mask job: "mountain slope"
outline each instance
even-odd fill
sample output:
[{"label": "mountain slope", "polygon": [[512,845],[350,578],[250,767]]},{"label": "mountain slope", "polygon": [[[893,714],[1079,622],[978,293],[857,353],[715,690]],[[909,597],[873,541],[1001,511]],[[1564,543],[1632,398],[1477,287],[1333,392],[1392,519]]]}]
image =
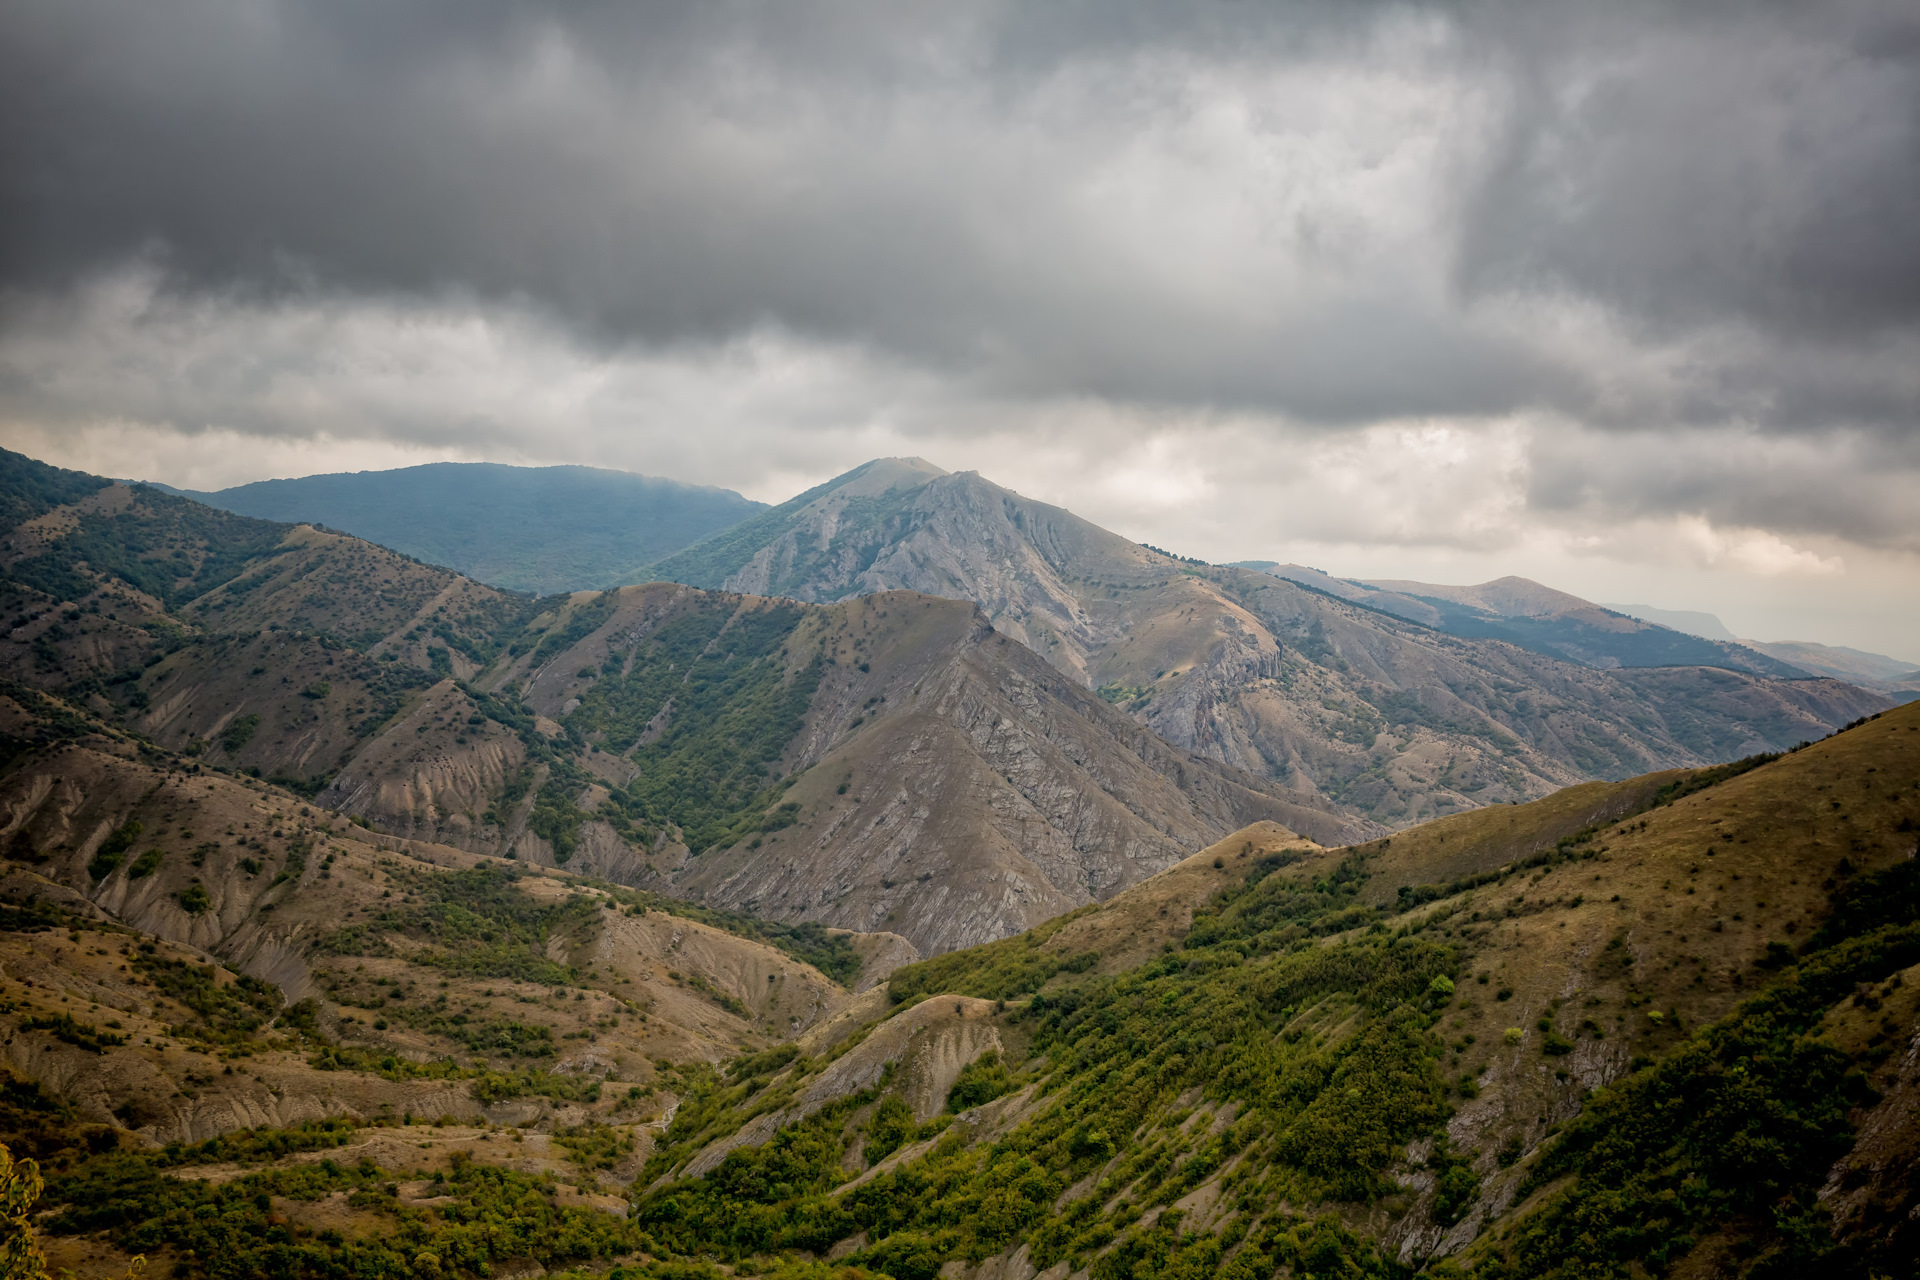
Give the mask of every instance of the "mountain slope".
[{"label": "mountain slope", "polygon": [[[1907,701],[1920,694],[1920,669],[1915,663],[1857,649],[1806,642],[1769,642],[1746,639],[1737,641],[1739,645],[1812,674],[1849,682],[1885,695],[1897,701]],[[1713,640],[1735,639],[1714,614],[1658,610],[1646,606],[1620,604],[1605,607]]]},{"label": "mountain slope", "polygon": [[173,491],[221,509],[276,522],[323,524],[510,590],[548,593],[599,587],[629,580],[638,568],[764,510],[764,506],[731,491],[624,472],[574,466],[532,468],[483,463],[437,463],[384,471],[330,474],[258,482],[213,492]]},{"label": "mountain slope", "polygon": [[[1266,572],[1181,561],[968,474],[947,474],[918,459],[881,459],[654,566],[654,573],[698,585],[828,602],[899,588],[977,601],[996,627],[1178,746],[1286,784],[1393,827],[1490,800],[1526,799],[1586,778],[1615,778],[1791,745],[1888,704],[1876,694],[1833,681],[1785,680],[1727,667],[1726,648],[1616,616],[1517,579],[1481,602],[1510,610],[1585,607],[1594,628],[1686,650],[1677,657],[1699,665],[1608,670],[1530,651],[1498,638],[1455,636],[1438,627],[1446,608],[1494,616],[1478,606],[1412,601],[1410,619]],[[1342,593],[1364,597],[1363,587],[1329,580]],[[1749,665],[1790,670],[1760,654]]]},{"label": "mountain slope", "polygon": [[913,595],[815,607],[662,584],[531,601],[340,533],[242,518],[148,488],[79,480],[14,455],[1,460],[30,499],[14,529],[0,531],[1,584],[19,623],[0,647],[0,675],[50,691],[185,758],[267,779],[397,835],[746,907],[776,918],[891,931],[930,951],[1003,936],[1132,884],[1249,820],[1270,818],[1329,841],[1373,832],[1326,802],[1174,748],[989,628],[971,605]]},{"label": "mountain slope", "polygon": [[[0,773],[0,1144],[48,1174],[40,1241],[61,1274],[124,1276],[136,1252],[177,1276],[372,1274],[423,1277],[525,1267],[528,1257],[557,1269],[652,1247],[626,1220],[625,1190],[648,1156],[655,1133],[716,1060],[759,1051],[833,1020],[911,951],[898,937],[792,929],[553,872],[369,832],[280,789],[167,753],[71,704],[12,683],[0,690],[0,734],[32,747]],[[126,1233],[165,1205],[169,1225]]]},{"label": "mountain slope", "polygon": [[1602,607],[1640,619],[1711,640],[1732,642],[1738,640],[1716,615],[1702,611],[1657,609],[1651,606],[1622,603],[1603,603]]},{"label": "mountain slope", "polygon": [[[1920,1075],[1903,1047],[1920,1034],[1919,708],[1902,707],[1783,758],[1647,779],[1512,809],[1483,809],[1349,850],[1321,850],[1251,827],[1112,900],[1014,938],[899,969],[889,980],[892,1016],[857,1038],[833,1022],[801,1039],[808,1056],[689,1100],[657,1144],[635,1217],[669,1249],[729,1261],[802,1248],[897,1276],[1171,1275],[1390,1274],[1567,1276],[1571,1260],[1591,1273],[1906,1275],[1920,1256],[1913,1160],[1920,1137]],[[1143,928],[1166,941],[1109,963],[1107,950]]]},{"label": "mountain slope", "polygon": [[[927,952],[998,937],[1122,889],[1253,818],[1278,819],[1331,840],[1367,830],[1326,805],[1170,747],[994,630],[971,604],[899,592],[806,608],[661,584],[576,599],[548,634],[579,634],[568,647],[512,658],[497,678],[519,688],[529,708],[589,744],[613,806],[654,833],[639,857],[600,823],[582,829],[582,853],[605,873],[773,916],[898,932]],[[734,806],[716,814],[725,797],[692,801],[674,763],[715,741],[699,690],[758,682],[765,691],[756,728],[788,715],[784,727],[759,739]],[[351,768],[328,795],[362,812]],[[805,700],[765,700],[806,681]],[[399,830],[401,813],[364,809]],[[520,856],[541,856],[529,841]]]}]

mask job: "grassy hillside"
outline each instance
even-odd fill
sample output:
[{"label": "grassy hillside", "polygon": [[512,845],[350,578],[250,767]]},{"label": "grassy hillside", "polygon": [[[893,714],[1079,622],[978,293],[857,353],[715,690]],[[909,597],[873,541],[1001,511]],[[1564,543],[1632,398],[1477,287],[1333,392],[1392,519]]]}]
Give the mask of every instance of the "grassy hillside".
[{"label": "grassy hillside", "polygon": [[[1849,1163],[1855,1142],[1904,1122],[1902,1040],[1917,1029],[1908,985],[1920,974],[1920,714],[1902,708],[1787,756],[1462,816],[1373,845],[1327,850],[1252,830],[1113,900],[1023,936],[895,971],[893,1020],[920,1017],[924,1036],[983,1017],[995,1047],[938,1075],[940,1103],[916,1109],[909,1075],[931,1071],[924,1055],[867,1076],[848,1067],[892,1022],[793,1062],[747,1063],[684,1106],[658,1145],[635,1217],[668,1248],[731,1259],[827,1248],[894,1277],[1000,1273],[1005,1258],[1097,1276],[1470,1273],[1502,1277],[1678,1271],[1684,1274],[1904,1274],[1920,1244],[1900,1223],[1916,1202],[1907,1156]],[[1114,945],[1203,893],[1204,903],[1155,956],[1114,970],[1091,945]],[[1837,1184],[1853,1199],[1842,1217],[1815,1197]],[[754,1115],[753,1142],[734,1146],[726,1134]],[[1101,935],[1102,916],[1135,922]]]},{"label": "grassy hillside", "polygon": [[259,482],[215,492],[187,494],[215,508],[273,521],[323,524],[509,590],[554,593],[640,581],[640,568],[765,509],[731,491],[624,472],[582,467],[531,468],[479,463],[437,463],[385,471],[335,474]]}]

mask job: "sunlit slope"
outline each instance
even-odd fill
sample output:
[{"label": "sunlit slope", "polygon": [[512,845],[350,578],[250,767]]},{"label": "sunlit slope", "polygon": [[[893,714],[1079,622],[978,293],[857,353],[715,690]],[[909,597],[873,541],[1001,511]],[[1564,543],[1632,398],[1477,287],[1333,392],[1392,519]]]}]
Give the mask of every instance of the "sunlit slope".
[{"label": "sunlit slope", "polygon": [[[947,1124],[879,1069],[893,1052],[920,1089],[932,1068],[910,1036],[857,1071],[878,1031],[830,1041],[795,1061],[743,1064],[728,1084],[692,1101],[663,1137],[637,1218],[676,1248],[725,1258],[777,1248],[837,1249],[892,1276],[930,1274],[944,1263],[977,1277],[1053,1267],[1100,1276],[1185,1267],[1198,1274],[1346,1265],[1379,1274],[1386,1257],[1416,1268],[1468,1250],[1498,1275],[1544,1275],[1576,1252],[1579,1215],[1611,1222],[1613,1186],[1679,1195],[1682,1182],[1711,1192],[1607,1241],[1610,1266],[1678,1261],[1698,1239],[1741,1258],[1864,1259],[1895,1247],[1863,1226],[1898,1218],[1907,1186],[1887,1152],[1905,1152],[1898,1040],[1914,1030],[1897,978],[1920,959],[1920,900],[1911,870],[1920,823],[1920,712],[1902,707],[1771,762],[1638,779],[1343,849],[1319,849],[1272,828],[1251,828],[1121,895],[1020,936],[897,970],[888,988],[941,1044],[978,1019],[994,1050],[951,1079]],[[1807,1205],[1859,1131],[1878,1142],[1842,1238],[1796,1236],[1801,1218],[1752,1218],[1758,1194]],[[1666,1123],[1681,1143],[1667,1165],[1637,1137],[1673,1097],[1699,1101]],[[1751,1044],[1752,1107],[1729,1109],[1724,1061]],[[1825,1025],[1839,1047],[1818,1066],[1792,1045]],[[1855,1026],[1841,1011],[1877,1001],[1882,1021]],[[748,1110],[784,1119],[735,1139]]]}]

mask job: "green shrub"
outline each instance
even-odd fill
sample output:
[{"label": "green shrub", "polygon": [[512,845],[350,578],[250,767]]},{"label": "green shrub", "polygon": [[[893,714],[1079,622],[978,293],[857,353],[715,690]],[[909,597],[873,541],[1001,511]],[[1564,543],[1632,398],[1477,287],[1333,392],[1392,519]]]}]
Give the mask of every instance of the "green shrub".
[{"label": "green shrub", "polygon": [[121,864],[126,852],[144,831],[144,825],[136,820],[128,820],[107,836],[88,865],[88,874],[96,882],[104,879]]},{"label": "green shrub", "polygon": [[996,1051],[989,1050],[964,1068],[950,1088],[947,1097],[946,1108],[949,1112],[956,1113],[981,1105],[1012,1091],[1015,1084]]}]

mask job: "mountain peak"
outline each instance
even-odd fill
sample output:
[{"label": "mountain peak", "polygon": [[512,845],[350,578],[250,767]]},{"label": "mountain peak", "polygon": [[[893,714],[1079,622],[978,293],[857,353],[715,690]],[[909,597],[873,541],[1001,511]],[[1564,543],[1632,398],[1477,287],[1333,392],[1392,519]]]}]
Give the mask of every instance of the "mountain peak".
[{"label": "mountain peak", "polygon": [[933,480],[948,476],[949,472],[922,458],[888,456],[871,460],[808,492],[822,496],[828,493],[880,493],[899,489],[918,488]]}]

